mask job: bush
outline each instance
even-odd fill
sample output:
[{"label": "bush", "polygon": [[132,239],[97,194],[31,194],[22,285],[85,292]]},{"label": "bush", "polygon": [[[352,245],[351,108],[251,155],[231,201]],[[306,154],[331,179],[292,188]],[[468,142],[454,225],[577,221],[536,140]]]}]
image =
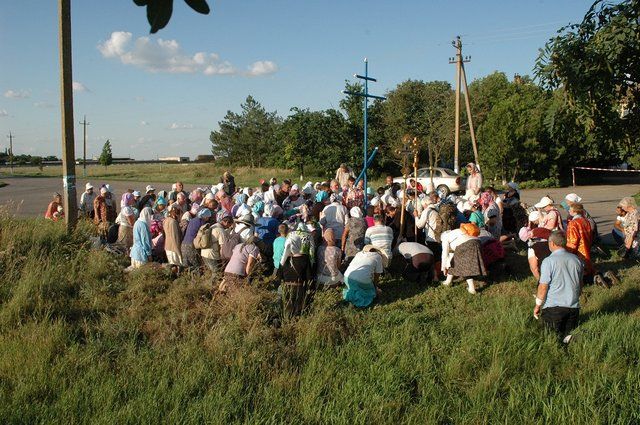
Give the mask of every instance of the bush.
[{"label": "bush", "polygon": [[538,181],[532,180],[519,183],[520,189],[535,189],[556,188],[561,187],[559,180],[556,178],[551,177],[543,180]]}]

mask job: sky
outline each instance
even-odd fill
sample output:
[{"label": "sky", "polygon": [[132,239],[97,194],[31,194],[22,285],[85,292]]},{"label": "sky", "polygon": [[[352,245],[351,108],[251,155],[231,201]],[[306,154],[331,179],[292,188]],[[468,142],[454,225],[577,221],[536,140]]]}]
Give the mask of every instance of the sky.
[{"label": "sky", "polygon": [[[190,156],[212,153],[209,136],[229,109],[236,112],[248,94],[257,99],[266,109],[286,117],[293,106],[315,110],[338,107],[345,79],[353,80],[352,74],[364,72],[363,58],[368,58],[370,75],[379,81],[370,85],[370,93],[382,95],[407,79],[455,81],[455,67],[447,62],[456,53],[450,42],[459,34],[463,40],[463,54],[472,56],[466,67],[469,82],[498,70],[513,78],[513,74],[530,75],[539,50],[560,26],[580,21],[593,0],[484,0],[480,1],[402,0],[208,0],[213,12],[207,16],[195,13],[181,0],[174,0],[174,13],[167,27],[151,36],[144,9],[131,1],[72,0],[72,36],[76,157],[82,157],[83,117],[91,124],[87,128],[87,157],[98,156],[106,139],[111,141],[114,156],[147,159],[170,156]],[[0,149],[7,148],[9,131],[14,135],[14,154],[61,155],[60,90],[57,0],[0,0]]]}]

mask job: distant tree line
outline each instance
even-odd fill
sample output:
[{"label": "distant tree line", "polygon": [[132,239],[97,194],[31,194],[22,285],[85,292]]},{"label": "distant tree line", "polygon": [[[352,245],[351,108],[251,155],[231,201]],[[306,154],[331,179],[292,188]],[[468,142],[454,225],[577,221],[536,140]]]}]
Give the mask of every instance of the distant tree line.
[{"label": "distant tree line", "polygon": [[[486,178],[498,181],[567,180],[573,166],[609,166],[626,161],[640,167],[640,158],[637,154],[640,121],[637,103],[639,59],[638,0],[629,0],[613,6],[597,1],[581,23],[563,29],[542,49],[535,68],[536,81],[527,76],[516,76],[511,81],[503,72],[495,72],[469,84],[473,120],[478,139],[480,160]],[[294,168],[302,174],[330,176],[342,161],[357,169],[362,167],[363,100],[357,97],[347,96],[340,101],[339,108],[315,111],[293,106],[286,118],[266,109],[249,95],[238,112],[229,111],[219,125],[219,130],[211,132],[212,152],[220,162],[236,165],[282,167]],[[407,80],[386,93],[387,100],[369,104],[369,145],[380,147],[372,168],[373,173],[399,173],[400,163],[397,153],[404,135],[417,136],[421,144],[420,166],[453,166],[455,92],[448,82]],[[463,126],[461,133],[461,162],[473,160],[469,129]],[[361,91],[361,85],[346,82],[347,91]],[[466,123],[463,107],[461,122]]]}]

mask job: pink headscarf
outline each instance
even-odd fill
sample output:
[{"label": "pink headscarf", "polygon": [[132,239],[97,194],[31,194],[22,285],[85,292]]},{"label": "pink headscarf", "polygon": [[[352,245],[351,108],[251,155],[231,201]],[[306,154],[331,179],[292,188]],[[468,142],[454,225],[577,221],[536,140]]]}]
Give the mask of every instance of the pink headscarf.
[{"label": "pink headscarf", "polygon": [[487,192],[483,192],[480,196],[479,201],[480,206],[481,204],[482,210],[486,210],[488,207],[494,203],[494,199],[491,193]]},{"label": "pink headscarf", "polygon": [[131,202],[134,198],[133,194],[129,193],[130,192],[126,192],[122,195],[121,199],[121,203],[120,207],[123,208],[128,207]]}]

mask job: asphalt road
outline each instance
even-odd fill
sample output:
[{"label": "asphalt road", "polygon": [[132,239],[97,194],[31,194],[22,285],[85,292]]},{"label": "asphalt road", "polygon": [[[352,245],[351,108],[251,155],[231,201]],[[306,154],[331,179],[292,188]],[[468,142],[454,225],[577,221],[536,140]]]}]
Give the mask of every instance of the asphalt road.
[{"label": "asphalt road", "polygon": [[[558,203],[562,200],[567,193],[574,192],[583,198],[583,203],[598,224],[601,235],[610,234],[615,218],[615,208],[622,197],[631,196],[640,192],[640,184],[580,186],[576,188],[546,189],[524,190],[520,193],[523,202],[532,205],[539,201],[542,196],[549,195]],[[0,204],[19,216],[34,216],[43,215],[54,192],[62,192],[62,178],[44,178],[4,177],[0,179],[9,185],[0,188]],[[118,200],[123,192],[130,188],[144,191],[144,187],[148,184],[152,185],[158,190],[170,190],[171,185],[166,183],[119,181],[109,182],[115,191]],[[83,192],[86,181],[82,179],[77,182],[78,196]],[[186,185],[185,190],[189,191],[198,185]],[[91,181],[94,186],[99,187],[102,181]],[[203,181],[202,186],[207,185]]]}]

